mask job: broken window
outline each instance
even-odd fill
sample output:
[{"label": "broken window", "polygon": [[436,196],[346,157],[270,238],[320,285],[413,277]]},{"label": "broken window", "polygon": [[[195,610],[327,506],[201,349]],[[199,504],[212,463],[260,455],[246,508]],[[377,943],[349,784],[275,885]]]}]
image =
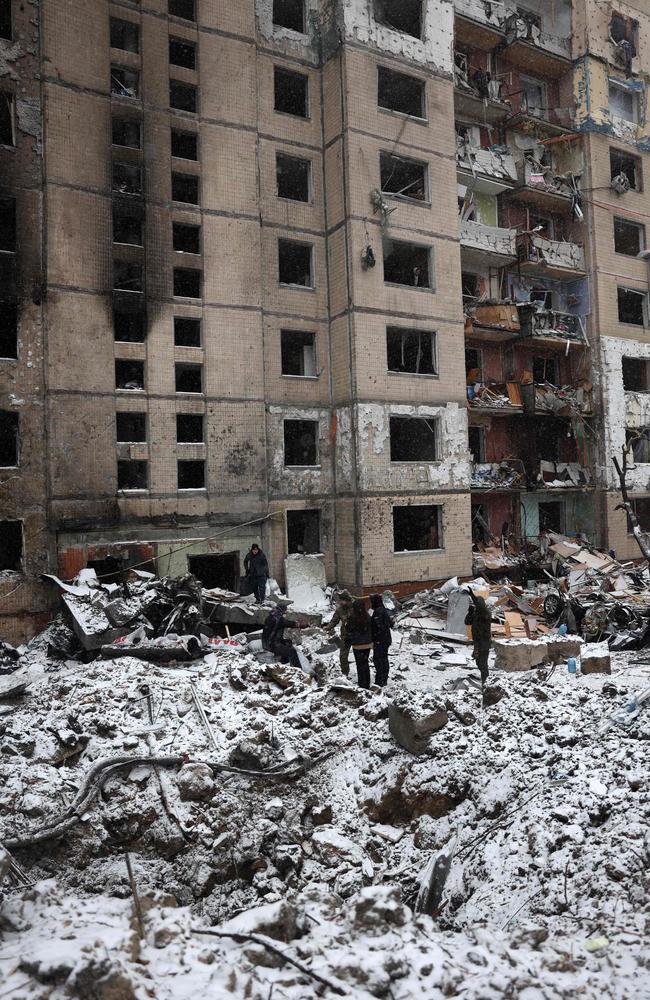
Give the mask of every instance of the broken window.
[{"label": "broken window", "polygon": [[5,520],[0,522],[0,571],[10,570],[20,572],[22,568],[23,550],[23,522],[16,520]]},{"label": "broken window", "polygon": [[116,440],[120,443],[126,442],[131,443],[142,443],[146,442],[146,413],[142,412],[118,412],[116,415]]},{"label": "broken window", "polygon": [[118,460],[117,465],[117,470],[118,490],[124,491],[131,490],[146,490],[148,483],[148,465],[147,461],[141,460]]},{"label": "broken window", "polygon": [[650,391],[650,360],[644,358],[626,357],[622,357],[622,368],[623,388],[626,391],[641,392],[646,392]]},{"label": "broken window", "polygon": [[7,359],[16,359],[18,350],[17,329],[18,310],[15,300],[4,297],[0,289],[0,358]]},{"label": "broken window", "polygon": [[141,264],[137,262],[117,260],[113,262],[113,287],[118,290],[141,293],[143,290],[143,268]]},{"label": "broken window", "polygon": [[0,198],[0,251],[15,254],[16,246],[16,204],[14,198]]},{"label": "broken window", "polygon": [[535,357],[533,360],[533,378],[535,383],[548,383],[554,386],[559,386],[559,368],[557,359],[552,357]]},{"label": "broken window", "polygon": [[179,490],[205,489],[205,462],[201,460],[179,460],[177,463],[177,478]]},{"label": "broken window", "polygon": [[172,200],[179,202],[191,204],[199,204],[199,178],[195,175],[189,175],[172,172]]},{"label": "broken window", "polygon": [[137,149],[141,149],[141,123],[135,119],[115,118],[112,119],[112,144]]},{"label": "broken window", "polygon": [[491,541],[491,533],[489,523],[489,513],[485,504],[471,504],[472,539],[473,544],[488,543]]},{"label": "broken window", "polygon": [[201,298],[202,272],[196,269],[182,268],[173,268],[173,295],[179,297]]},{"label": "broken window", "polygon": [[442,548],[442,507],[438,505],[415,505],[411,506],[393,506],[393,548],[395,552],[432,550]]},{"label": "broken window", "polygon": [[281,365],[282,375],[291,376],[316,377],[315,333],[284,329],[281,333]]},{"label": "broken window", "polygon": [[537,303],[543,308],[548,310],[552,310],[554,305],[554,291],[543,287],[538,287],[534,286],[530,292],[530,301]]},{"label": "broken window", "polygon": [[418,39],[422,39],[422,0],[375,0],[375,14],[377,21],[387,25],[400,33],[409,35]]},{"label": "broken window", "polygon": [[273,22],[274,26],[281,27],[301,33],[305,33],[305,21],[304,0],[273,0]]},{"label": "broken window", "polygon": [[427,164],[416,160],[381,151],[380,158],[381,192],[394,197],[421,202],[428,201],[428,171]]},{"label": "broken window", "polygon": [[436,331],[427,331],[394,327],[387,327],[387,350],[388,370],[394,372],[429,375],[437,375],[436,342]]},{"label": "broken window", "polygon": [[469,448],[471,459],[474,464],[482,464],[485,460],[485,433],[484,428],[476,426],[470,426],[468,429],[468,436]]},{"label": "broken window", "polygon": [[201,226],[191,225],[173,222],[173,247],[174,251],[194,254],[200,254]]},{"label": "broken window", "polygon": [[139,72],[135,70],[111,65],[111,93],[115,96],[135,99],[139,99]]},{"label": "broken window", "polygon": [[630,190],[642,190],[642,182],[641,161],[639,157],[633,156],[619,150],[610,148],[610,174],[612,181],[622,177],[625,178],[625,186],[629,185]]},{"label": "broken window", "polygon": [[14,95],[5,91],[0,91],[0,145],[15,147],[14,108]]},{"label": "broken window", "polygon": [[642,224],[635,223],[625,219],[614,217],[614,243],[616,252],[627,256],[636,257],[641,251],[645,249],[645,228]]},{"label": "broken window", "polygon": [[284,420],[284,465],[288,467],[317,466],[319,462],[318,457],[318,422],[311,420]]},{"label": "broken window", "polygon": [[198,318],[174,316],[174,342],[175,346],[184,347],[201,347],[201,320]]},{"label": "broken window", "polygon": [[128,309],[123,303],[114,301],[113,308],[113,320],[114,340],[120,342],[144,342],[145,336],[144,314],[141,310],[137,310]]},{"label": "broken window", "polygon": [[[650,532],[650,498],[639,498],[637,499],[631,499],[632,506],[641,530],[645,532]],[[628,533],[632,535],[632,526],[628,520]],[[0,523],[0,531],[2,526]]]},{"label": "broken window", "polygon": [[170,64],[175,65],[192,70],[196,70],[196,48],[195,44],[186,40],[173,37],[169,39],[169,60]]},{"label": "broken window", "polygon": [[313,287],[312,268],[312,245],[285,239],[278,239],[278,263],[279,283],[285,285],[296,285],[306,287]]},{"label": "broken window", "polygon": [[115,370],[116,388],[124,390],[144,390],[145,386],[145,380],[144,361],[121,359],[116,359],[115,364]]},{"label": "broken window", "polygon": [[18,413],[11,411],[0,410],[0,467],[16,467],[19,463],[19,417]]},{"label": "broken window", "polygon": [[196,21],[195,0],[169,0],[168,9],[169,14],[190,21]]},{"label": "broken window", "polygon": [[461,278],[462,282],[462,291],[463,299],[473,299],[478,298],[480,292],[479,287],[479,279],[478,275],[467,272],[462,272]]},{"label": "broken window", "polygon": [[0,0],[0,38],[8,39],[12,39],[12,0]]},{"label": "broken window", "polygon": [[563,460],[564,442],[567,436],[566,425],[555,417],[538,417],[535,422],[534,429],[535,449],[536,461],[559,462]]},{"label": "broken window", "polygon": [[436,419],[430,418],[391,416],[390,421],[390,462],[435,462],[438,457],[438,431]]},{"label": "broken window", "polygon": [[385,67],[378,66],[378,105],[382,108],[422,119],[425,118],[425,81],[421,79],[407,75]]},{"label": "broken window", "polygon": [[198,161],[198,135],[194,133],[171,129],[171,156],[191,160]]},{"label": "broken window", "polygon": [[119,204],[113,204],[113,242],[115,243],[139,246],[143,246],[143,221],[140,213],[134,213],[125,211],[123,206]]},{"label": "broken window", "polygon": [[134,53],[139,53],[139,25],[131,21],[110,17],[110,47]]},{"label": "broken window", "polygon": [[287,510],[286,514],[287,522],[287,549],[289,554],[298,553],[314,554],[321,552],[320,531],[320,510]]},{"label": "broken window", "polygon": [[311,195],[311,161],[298,157],[291,156],[283,153],[276,153],[277,197],[309,203]]},{"label": "broken window", "polygon": [[188,556],[188,571],[199,580],[206,589],[218,588],[234,592],[238,592],[241,570],[241,560],[239,551],[215,555]]},{"label": "broken window", "polygon": [[618,315],[620,323],[625,323],[643,326],[645,325],[646,308],[646,294],[632,289],[618,287],[617,291],[618,297]]},{"label": "broken window", "polygon": [[465,348],[465,359],[466,377],[468,381],[475,382],[482,380],[482,353],[479,349],[473,348]]},{"label": "broken window", "polygon": [[114,161],[112,165],[112,190],[123,194],[136,195],[142,195],[142,170],[141,166],[137,164],[118,162]]},{"label": "broken window", "polygon": [[384,282],[422,288],[431,288],[431,248],[424,246],[385,238],[383,242]]},{"label": "broken window", "polygon": [[547,531],[554,533],[562,534],[564,530],[563,524],[564,520],[564,503],[557,501],[539,502],[538,508],[539,528],[540,532]]},{"label": "broken window", "polygon": [[624,120],[633,123],[637,122],[639,118],[639,105],[638,94],[623,84],[609,80],[609,107],[610,115]]},{"label": "broken window", "polygon": [[196,113],[198,106],[198,92],[196,86],[175,80],[170,80],[169,89],[169,99],[170,107],[176,109]]},{"label": "broken window", "polygon": [[204,417],[200,414],[179,414],[176,415],[177,437],[177,442],[182,443],[204,443]]},{"label": "broken window", "polygon": [[275,111],[284,113],[304,118],[308,118],[308,77],[303,74],[281,68],[276,66],[274,70],[274,81]]},{"label": "broken window", "polygon": [[175,363],[175,388],[176,392],[191,393],[202,393],[202,366],[198,364]]},{"label": "broken window", "polygon": [[520,85],[522,90],[521,97],[521,101],[522,111],[537,117],[544,117],[547,108],[546,85],[541,81],[521,76],[520,81]]},{"label": "broken window", "polygon": [[650,428],[644,427],[645,428],[626,429],[626,443],[627,449],[632,451],[632,456],[634,463],[646,464],[650,463]]}]

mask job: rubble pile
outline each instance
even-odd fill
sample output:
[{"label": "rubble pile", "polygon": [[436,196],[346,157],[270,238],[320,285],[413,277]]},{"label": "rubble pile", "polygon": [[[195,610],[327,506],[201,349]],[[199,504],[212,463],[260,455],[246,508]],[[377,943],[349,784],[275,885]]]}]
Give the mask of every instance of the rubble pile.
[{"label": "rubble pile", "polygon": [[[0,966],[7,995],[18,1000],[64,996],[104,1000],[224,995],[299,1000],[313,996],[410,998],[418,992],[428,997],[641,996],[639,984],[648,974],[644,937],[650,930],[647,873],[650,850],[647,748],[650,737],[650,698],[631,697],[649,686],[650,667],[614,653],[610,673],[566,673],[567,648],[519,673],[493,667],[487,708],[483,706],[478,674],[460,632],[466,594],[454,582],[398,603],[386,593],[397,615],[388,689],[360,690],[340,674],[338,653],[321,627],[303,628],[301,649],[310,658],[310,674],[280,663],[258,649],[254,633],[217,645],[191,647],[193,659],[144,660],[134,642],[128,655],[106,659],[102,643],[91,661],[69,623],[58,620],[17,655],[14,672],[0,679],[0,866]],[[156,629],[188,626],[199,596],[187,581],[145,581],[148,593],[188,595],[167,609]]]}]

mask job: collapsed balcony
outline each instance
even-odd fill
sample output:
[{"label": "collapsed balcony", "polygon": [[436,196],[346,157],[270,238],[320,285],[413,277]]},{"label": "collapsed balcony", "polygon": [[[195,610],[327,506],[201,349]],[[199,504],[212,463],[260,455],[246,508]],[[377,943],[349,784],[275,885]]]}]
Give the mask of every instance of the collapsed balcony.
[{"label": "collapsed balcony", "polygon": [[[593,412],[593,386],[588,380],[581,380],[574,385],[556,386],[547,382],[537,383],[531,383],[530,388],[530,413],[547,413],[566,418],[577,412],[587,416]],[[528,387],[522,387],[526,403],[526,391]],[[528,413],[529,407],[525,406]]]},{"label": "collapsed balcony", "polygon": [[591,473],[590,469],[575,462],[540,461],[536,477],[537,488],[552,489],[572,489],[589,487],[592,483]]},{"label": "collapsed balcony", "polygon": [[[571,57],[571,0],[562,0],[549,10],[546,2],[538,2],[539,12],[518,6],[504,18],[503,28],[505,35],[505,43],[501,53],[504,58],[513,63],[526,66],[532,73],[558,77],[564,75],[569,69]],[[561,34],[557,33],[558,29],[562,30]]]},{"label": "collapsed balcony", "polygon": [[526,488],[527,479],[525,469],[522,461],[517,459],[506,459],[500,462],[492,463],[473,463],[471,469],[471,490],[522,490]]},{"label": "collapsed balcony", "polygon": [[578,346],[587,346],[586,332],[583,321],[581,316],[576,315],[545,308],[540,308],[534,303],[519,303],[518,307],[521,326],[521,337],[530,337],[551,346],[556,346],[560,349],[566,349],[566,344]]},{"label": "collapsed balcony", "polygon": [[560,280],[582,277],[585,273],[585,262],[584,249],[581,244],[565,241],[559,241],[545,238],[533,233],[519,233],[516,242],[520,273],[541,273],[546,277]]},{"label": "collapsed balcony", "polygon": [[465,141],[458,137],[456,155],[459,183],[471,185],[474,191],[490,194],[496,194],[512,189],[517,179],[517,168],[513,157],[507,147],[497,147],[483,148]]},{"label": "collapsed balcony", "polygon": [[486,123],[495,123],[504,119],[512,112],[511,102],[503,95],[504,88],[503,81],[493,77],[489,71],[481,67],[477,68],[472,65],[470,53],[457,50],[454,54],[455,109],[457,117],[468,118]]},{"label": "collapsed balcony", "polygon": [[566,214],[574,209],[575,204],[580,208],[580,196],[578,182],[581,174],[569,172],[556,173],[550,165],[537,161],[531,157],[527,156],[516,164],[517,178],[517,185],[511,193],[512,198],[535,206],[551,213]]},{"label": "collapsed balcony", "polygon": [[467,401],[469,410],[479,410],[483,412],[498,412],[502,414],[519,414],[524,412],[524,406],[519,383],[514,381],[510,382],[495,382],[491,381],[483,383],[473,380],[474,372],[468,372]]},{"label": "collapsed balcony", "polygon": [[490,341],[510,341],[519,335],[521,329],[518,308],[512,303],[483,302],[465,309],[465,336]]},{"label": "collapsed balcony", "polygon": [[487,253],[501,258],[503,263],[508,263],[517,259],[517,235],[515,230],[485,225],[474,221],[460,219],[460,236],[461,248],[472,252]]}]

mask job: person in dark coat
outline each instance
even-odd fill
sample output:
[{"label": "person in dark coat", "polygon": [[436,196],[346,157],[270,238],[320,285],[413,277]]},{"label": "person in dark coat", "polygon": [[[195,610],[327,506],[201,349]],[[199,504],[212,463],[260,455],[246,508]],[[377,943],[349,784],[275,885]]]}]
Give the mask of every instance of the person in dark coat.
[{"label": "person in dark coat", "polygon": [[352,648],[357,669],[358,685],[363,688],[370,689],[370,677],[369,658],[372,647],[372,635],[371,620],[368,614],[363,600],[353,600],[352,608],[347,625],[347,639]]},{"label": "person in dark coat", "polygon": [[342,590],[338,596],[337,608],[331,621],[327,627],[327,632],[332,633],[340,622],[340,647],[339,651],[340,661],[340,669],[344,676],[349,676],[349,655],[351,647],[347,637],[347,625],[352,609],[352,597],[348,590]]},{"label": "person in dark coat", "polygon": [[387,684],[389,669],[388,651],[392,641],[391,629],[392,620],[379,594],[371,594],[370,601],[372,609],[371,630],[373,645],[373,664],[375,671],[375,682],[379,687],[383,687]]},{"label": "person in dark coat", "polygon": [[473,655],[479,669],[481,677],[482,688],[484,688],[489,676],[488,667],[488,660],[491,647],[491,614],[484,598],[476,595],[470,589],[469,591],[473,606],[470,610],[472,614],[468,615],[472,629],[473,643]]},{"label": "person in dark coat", "polygon": [[284,637],[285,628],[300,628],[296,622],[285,617],[282,608],[276,607],[269,614],[264,623],[262,631],[262,643],[263,649],[272,653],[279,658],[282,663],[289,663],[294,667],[302,669],[297,652],[292,642]]},{"label": "person in dark coat", "polygon": [[262,603],[265,599],[266,585],[269,575],[268,561],[264,553],[256,543],[254,543],[244,559],[244,567],[245,575],[250,578],[255,596],[258,603]]}]

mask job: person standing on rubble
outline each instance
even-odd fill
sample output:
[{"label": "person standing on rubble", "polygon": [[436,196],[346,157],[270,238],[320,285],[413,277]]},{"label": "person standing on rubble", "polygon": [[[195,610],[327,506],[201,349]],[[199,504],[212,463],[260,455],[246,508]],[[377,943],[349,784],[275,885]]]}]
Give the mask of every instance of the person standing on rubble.
[{"label": "person standing on rubble", "polygon": [[343,590],[339,593],[337,608],[331,621],[327,627],[327,631],[332,633],[340,622],[340,668],[343,675],[348,677],[349,673],[349,657],[351,646],[347,634],[348,624],[352,609],[352,597],[348,590]]},{"label": "person standing on rubble", "polygon": [[357,670],[358,685],[366,689],[370,689],[370,677],[369,658],[372,647],[372,633],[371,620],[366,609],[364,601],[358,599],[353,601],[351,611],[347,625],[347,637],[352,648]]},{"label": "person standing on rubble", "polygon": [[392,642],[391,628],[392,622],[390,615],[379,594],[371,594],[370,601],[372,610],[371,627],[371,632],[373,644],[373,664],[375,671],[375,683],[381,687],[386,686],[389,672],[388,650]]},{"label": "person standing on rubble", "polygon": [[257,602],[260,603],[264,602],[266,591],[266,585],[269,575],[269,570],[267,557],[258,545],[254,543],[245,557],[244,562],[245,575],[250,579]]},{"label": "person standing on rubble", "polygon": [[293,644],[289,639],[285,639],[284,632],[285,628],[301,628],[298,623],[285,617],[282,609],[278,606],[271,611],[264,622],[262,633],[262,645],[264,650],[272,653],[279,658],[282,663],[289,663],[297,669],[302,669],[298,654]]},{"label": "person standing on rubble", "polygon": [[491,632],[492,619],[490,611],[483,597],[475,595],[470,587],[469,590],[470,598],[474,605],[470,607],[465,623],[471,625],[473,641],[473,655],[480,672],[482,689],[484,689],[489,675],[488,662],[492,639]]}]

